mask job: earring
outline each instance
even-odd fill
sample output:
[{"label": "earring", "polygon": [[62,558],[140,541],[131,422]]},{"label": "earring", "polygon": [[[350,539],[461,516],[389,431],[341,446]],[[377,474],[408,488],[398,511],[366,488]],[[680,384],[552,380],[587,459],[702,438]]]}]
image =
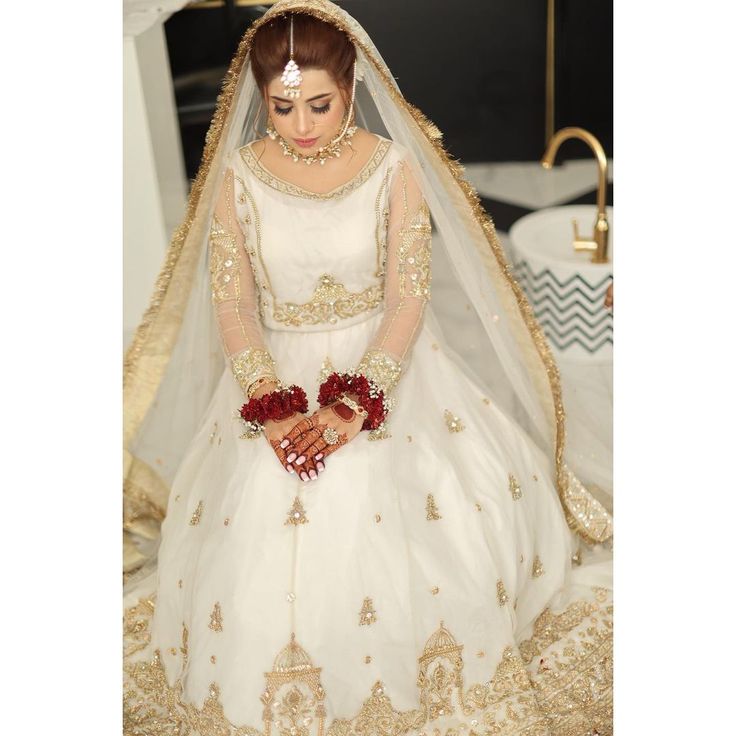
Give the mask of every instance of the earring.
[{"label": "earring", "polygon": [[275,140],[278,135],[274,127],[270,116],[269,115],[266,129],[266,133],[271,140]]}]

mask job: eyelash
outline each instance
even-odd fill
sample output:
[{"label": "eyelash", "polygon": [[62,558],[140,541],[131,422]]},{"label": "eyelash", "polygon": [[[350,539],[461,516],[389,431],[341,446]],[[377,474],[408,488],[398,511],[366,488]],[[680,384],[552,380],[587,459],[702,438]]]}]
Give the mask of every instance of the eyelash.
[{"label": "eyelash", "polygon": [[[312,112],[319,114],[324,114],[328,112],[330,108],[331,103],[327,103],[327,104],[321,107],[311,107]],[[283,116],[288,114],[293,108],[281,108],[276,105],[274,107],[274,112],[279,115]]]}]

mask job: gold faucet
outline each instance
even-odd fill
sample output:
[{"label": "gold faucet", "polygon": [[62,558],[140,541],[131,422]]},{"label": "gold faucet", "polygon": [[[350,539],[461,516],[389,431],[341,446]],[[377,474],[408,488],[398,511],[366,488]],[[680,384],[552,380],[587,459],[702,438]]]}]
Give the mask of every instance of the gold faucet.
[{"label": "gold faucet", "polygon": [[578,127],[567,127],[559,130],[550,138],[547,148],[541,160],[541,165],[546,169],[551,169],[555,157],[561,143],[571,138],[580,139],[589,145],[596,157],[598,166],[597,214],[592,239],[580,238],[577,219],[572,219],[574,236],[573,245],[576,251],[592,251],[592,263],[608,263],[607,255],[609,227],[606,211],[607,159],[603,148],[598,139],[585,129]]}]

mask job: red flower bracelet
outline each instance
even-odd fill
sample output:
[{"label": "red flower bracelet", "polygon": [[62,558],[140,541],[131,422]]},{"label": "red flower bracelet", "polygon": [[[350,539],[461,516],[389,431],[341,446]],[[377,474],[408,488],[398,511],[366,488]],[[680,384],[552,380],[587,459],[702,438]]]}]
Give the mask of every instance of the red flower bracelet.
[{"label": "red flower bracelet", "polygon": [[367,430],[377,429],[382,423],[388,413],[385,403],[383,390],[379,389],[376,385],[362,374],[332,372],[320,386],[318,396],[318,403],[322,407],[341,399],[344,394],[349,393],[355,394],[358,398],[359,404],[369,413],[360,429]]},{"label": "red flower bracelet", "polygon": [[254,397],[241,407],[240,415],[243,420],[252,424],[262,427],[267,419],[278,421],[286,418],[297,412],[306,413],[308,409],[308,400],[303,389],[297,385],[291,385],[290,387],[265,394],[259,398]]}]

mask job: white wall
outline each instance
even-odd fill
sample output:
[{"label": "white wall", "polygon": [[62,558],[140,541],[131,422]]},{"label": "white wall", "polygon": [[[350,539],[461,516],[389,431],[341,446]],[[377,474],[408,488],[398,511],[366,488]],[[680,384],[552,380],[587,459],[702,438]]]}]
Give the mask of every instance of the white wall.
[{"label": "white wall", "polygon": [[163,26],[165,16],[161,16],[156,22],[138,35],[124,38],[124,168],[124,223],[123,268],[124,288],[123,321],[124,345],[128,344],[146,308],[171,235],[183,217],[188,189],[183,159],[171,76]]}]

